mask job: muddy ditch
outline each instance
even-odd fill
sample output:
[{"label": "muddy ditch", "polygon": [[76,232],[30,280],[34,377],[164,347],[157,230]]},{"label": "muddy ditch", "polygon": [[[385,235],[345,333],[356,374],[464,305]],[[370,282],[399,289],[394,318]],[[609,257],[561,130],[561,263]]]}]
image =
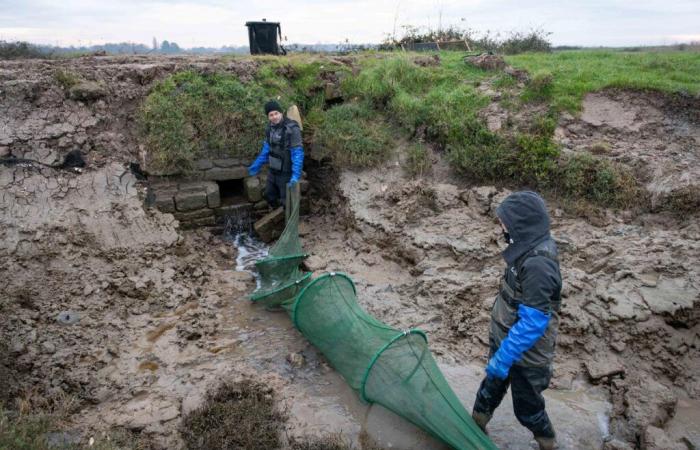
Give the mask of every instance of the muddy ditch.
[{"label": "muddy ditch", "polygon": [[[290,323],[286,315],[257,309],[245,297],[256,285],[246,266],[257,247],[203,230],[183,231],[172,215],[144,207],[147,186],[127,166],[140,156],[131,117],[152,82],[182,68],[219,69],[249,77],[252,63],[189,58],[96,58],[59,62],[11,62],[0,65],[0,155],[12,154],[52,164],[76,146],[87,155],[88,167],[80,173],[33,166],[0,166],[0,307],[2,399],[8,404],[33,396],[77,399],[63,427],[82,443],[117,428],[142,437],[154,448],[179,448],[185,444],[179,432],[183,418],[201,406],[223,381],[256,380],[274,391],[275,404],[287,419],[281,424],[281,446],[335,433],[356,446],[412,449],[441,448],[434,440],[379,407],[364,405]],[[546,399],[563,448],[698,448],[700,314],[700,229],[696,212],[679,217],[663,210],[641,214],[606,210],[594,220],[572,215],[550,198],[553,232],[562,253],[564,300],[554,378]],[[312,271],[338,270],[356,279],[360,302],[370,313],[397,328],[419,327],[428,333],[431,349],[461,400],[469,409],[486,361],[489,313],[502,269],[500,232],[494,216],[495,206],[510,192],[501,186],[469,186],[453,175],[440,154],[435,154],[432,174],[409,180],[401,168],[402,148],[382,167],[361,171],[339,171],[314,162],[307,163],[312,201],[311,213],[303,218],[300,231]],[[555,136],[568,151],[595,151],[641,170],[648,190],[664,205],[678,192],[697,185],[698,120],[694,113],[652,94],[607,91],[587,96],[581,118],[563,117]],[[501,448],[531,448],[530,436],[517,422],[508,403],[500,408],[490,431]],[[77,100],[54,80],[57,65],[101,86],[98,97]]]}]

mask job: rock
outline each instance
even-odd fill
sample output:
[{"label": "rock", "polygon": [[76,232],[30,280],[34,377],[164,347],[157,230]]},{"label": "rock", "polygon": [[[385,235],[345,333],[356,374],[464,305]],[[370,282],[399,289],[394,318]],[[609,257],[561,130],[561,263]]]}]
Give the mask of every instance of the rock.
[{"label": "rock", "polygon": [[210,169],[214,167],[214,165],[212,161],[208,159],[200,159],[195,162],[194,166],[199,170],[206,170]]},{"label": "rock", "polygon": [[256,203],[262,200],[263,194],[262,183],[258,177],[246,177],[244,183],[245,193],[247,198],[249,202]]},{"label": "rock", "polygon": [[56,352],[56,345],[49,341],[44,341],[42,344],[42,348],[44,352],[48,354],[52,354]]},{"label": "rock", "polygon": [[285,213],[284,208],[279,207],[266,215],[254,224],[254,230],[263,241],[268,243],[277,238],[281,233],[284,227],[285,217]]},{"label": "rock", "polygon": [[304,356],[300,353],[291,353],[287,355],[286,359],[293,368],[298,369],[304,366],[305,362],[305,360]]},{"label": "rock", "polygon": [[190,211],[208,207],[207,206],[207,195],[205,190],[202,187],[200,190],[194,191],[179,191],[175,196],[175,204],[177,211]]},{"label": "rock", "polygon": [[164,192],[156,194],[156,198],[153,204],[159,211],[166,212],[175,212],[175,199],[173,193],[169,192]]},{"label": "rock", "polygon": [[69,90],[69,97],[74,100],[85,101],[93,101],[107,96],[108,92],[106,88],[102,84],[92,81],[83,81],[73,86]]},{"label": "rock", "polygon": [[242,165],[242,164],[241,160],[233,158],[227,158],[223,159],[216,159],[212,161],[214,166],[222,168],[229,168],[234,166],[238,166]]},{"label": "rock", "polygon": [[212,216],[205,217],[197,219],[187,222],[185,222],[181,225],[182,229],[194,229],[202,227],[210,227],[216,225],[216,218],[213,214]]},{"label": "rock", "polygon": [[207,200],[207,204],[209,208],[216,208],[221,206],[220,193],[219,187],[217,183],[213,182],[208,182],[204,184]]},{"label": "rock", "polygon": [[206,208],[185,212],[177,212],[173,214],[176,219],[181,222],[190,222],[194,221],[198,219],[206,218],[215,216],[214,210]]},{"label": "rock", "polygon": [[232,167],[226,168],[215,167],[204,172],[203,175],[203,179],[212,181],[223,180],[242,179],[247,176],[247,167],[243,166],[236,166]]},{"label": "rock", "polygon": [[614,355],[597,355],[596,359],[589,360],[584,363],[589,376],[593,382],[600,381],[602,378],[611,377],[615,375],[622,375],[625,373],[625,369],[619,360]]},{"label": "rock", "polygon": [[327,82],[324,87],[324,95],[325,101],[330,102],[342,100],[342,92],[339,83]]},{"label": "rock", "polygon": [[506,64],[502,56],[487,54],[481,54],[483,55],[472,56],[468,56],[464,59],[467,63],[486,70],[501,70],[505,68]]},{"label": "rock", "polygon": [[679,442],[675,442],[661,429],[654,426],[647,426],[644,431],[641,441],[641,450],[687,450],[687,446]]}]

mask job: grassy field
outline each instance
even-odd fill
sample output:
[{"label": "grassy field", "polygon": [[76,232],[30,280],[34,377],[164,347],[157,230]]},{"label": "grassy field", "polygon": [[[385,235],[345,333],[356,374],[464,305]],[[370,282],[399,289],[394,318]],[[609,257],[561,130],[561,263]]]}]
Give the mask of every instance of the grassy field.
[{"label": "grassy field", "polygon": [[700,52],[686,51],[648,52],[598,51],[579,50],[548,53],[529,53],[505,57],[507,62],[517,68],[525,69],[532,74],[550,74],[552,79],[551,104],[558,109],[576,112],[580,110],[583,96],[587,93],[610,87],[634,89],[650,89],[665,92],[683,92],[695,95],[700,93]]},{"label": "grassy field", "polygon": [[[577,50],[547,53],[529,53],[505,57],[509,65],[529,71],[530,81],[520,90],[515,79],[498,71],[486,71],[465,63],[463,52],[442,52],[437,63],[426,54],[366,52],[350,56],[351,65],[326,56],[299,54],[286,57],[253,57],[259,66],[251,81],[244,82],[228,74],[177,73],[161,82],[144,101],[140,117],[143,138],[158,166],[186,168],[194,159],[210,156],[231,156],[251,159],[259,149],[265,122],[262,106],[267,99],[277,97],[283,106],[298,105],[304,117],[305,150],[317,158],[326,157],[339,166],[373,166],[387,158],[400,141],[409,141],[408,173],[418,176],[426,172],[425,144],[446,155],[456,171],[472,182],[493,182],[556,192],[560,196],[591,201],[606,206],[629,206],[641,194],[633,175],[624,167],[592,155],[564,159],[552,137],[561,111],[579,112],[584,94],[610,87],[697,95],[700,91],[700,53],[691,51],[639,52]],[[521,118],[517,123],[506,123],[497,133],[489,130],[481,113],[492,101],[481,88],[485,83],[502,94],[500,104]],[[324,92],[329,83],[341,88],[343,103],[326,103]]]}]

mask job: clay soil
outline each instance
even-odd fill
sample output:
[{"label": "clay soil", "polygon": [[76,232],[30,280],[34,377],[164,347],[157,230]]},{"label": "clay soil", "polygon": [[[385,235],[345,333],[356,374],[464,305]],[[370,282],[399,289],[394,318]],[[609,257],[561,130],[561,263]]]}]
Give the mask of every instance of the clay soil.
[{"label": "clay soil", "polygon": [[[254,70],[255,62],[194,58],[97,57],[62,61],[3,62],[0,66],[0,153],[54,164],[76,147],[86,155],[88,166],[80,173],[26,164],[0,167],[0,286],[1,396],[11,409],[20,398],[76,399],[63,427],[82,444],[121,428],[144,439],[154,448],[177,448],[184,445],[177,427],[222,380],[257,379],[272,387],[278,405],[286,418],[284,443],[305,436],[342,432],[354,439],[363,431],[372,434],[363,407],[318,353],[299,335],[285,316],[258,309],[244,297],[256,287],[251,274],[235,270],[236,248],[220,235],[206,230],[183,232],[172,216],[144,207],[148,186],[128,169],[141,155],[133,119],[137,106],[155,81],[181,68],[230,71],[244,78]],[[597,448],[700,448],[697,416],[700,403],[700,229],[697,210],[678,214],[662,206],[646,212],[602,210],[588,216],[547,198],[564,279],[563,304],[551,396],[570,396],[559,422],[565,448],[580,448],[587,424],[576,424],[576,393],[596,394],[603,412],[602,424],[592,423]],[[302,219],[301,234],[311,271],[338,270],[349,273],[357,282],[360,302],[373,315],[397,328],[419,327],[428,333],[432,350],[453,385],[477,383],[486,360],[489,314],[502,270],[500,232],[493,211],[510,190],[504,186],[471,186],[453,175],[439,153],[432,154],[433,172],[413,180],[402,171],[402,147],[394,155],[383,167],[361,171],[327,169],[311,174],[312,213]],[[556,136],[567,151],[596,151],[638,170],[655,205],[673,204],[681,186],[697,186],[700,138],[697,102],[681,106],[658,94],[607,90],[587,96],[581,117],[563,117]],[[72,71],[99,85],[88,99],[75,99],[54,77],[58,69]],[[529,448],[528,439],[513,445],[508,429],[519,427],[512,417],[491,434],[503,448]],[[599,410],[581,400],[581,418]]]}]

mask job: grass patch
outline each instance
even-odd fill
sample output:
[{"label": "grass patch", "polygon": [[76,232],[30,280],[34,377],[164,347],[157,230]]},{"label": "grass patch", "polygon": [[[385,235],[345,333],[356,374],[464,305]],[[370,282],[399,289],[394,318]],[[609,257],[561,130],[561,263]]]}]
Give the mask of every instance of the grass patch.
[{"label": "grass patch", "polygon": [[284,109],[296,103],[304,116],[304,133],[310,137],[323,120],[325,78],[333,79],[342,77],[349,69],[325,60],[303,60],[296,57],[280,58],[263,57],[255,59],[261,63],[252,80],[243,82],[237,76],[226,73],[201,73],[194,71],[185,71],[174,74],[157,84],[145,100],[140,110],[139,121],[142,139],[151,157],[151,163],[157,170],[186,172],[190,170],[194,161],[203,158],[229,157],[251,159],[260,149],[267,120],[263,111],[264,102],[272,98],[278,98]]},{"label": "grass patch", "polygon": [[522,100],[526,102],[543,102],[551,99],[553,90],[553,76],[551,72],[547,71],[537,71],[529,81],[522,95]]},{"label": "grass patch", "polygon": [[575,199],[582,198],[602,205],[627,208],[634,206],[639,206],[644,203],[644,195],[633,173],[625,167],[605,159],[598,158],[588,153],[581,153],[564,158],[560,163],[553,177],[556,191],[566,197]]},{"label": "grass patch", "polygon": [[54,72],[54,78],[61,87],[65,90],[67,90],[76,85],[81,81],[81,77],[73,72],[67,70],[59,69]]},{"label": "grass patch", "polygon": [[332,434],[324,437],[309,437],[302,439],[291,439],[290,446],[292,450],[352,450],[352,446],[351,442],[343,437],[342,434]]},{"label": "grass patch", "polygon": [[332,107],[326,113],[323,121],[314,133],[314,153],[318,158],[330,157],[336,165],[355,167],[365,167],[384,161],[391,150],[392,138],[389,127],[379,115],[364,104],[356,103],[349,103]]},{"label": "grass patch", "polygon": [[406,153],[405,171],[412,177],[419,177],[429,172],[432,167],[432,162],[430,158],[430,152],[427,146],[420,142],[414,142],[409,144]]},{"label": "grass patch", "polygon": [[272,389],[261,384],[249,380],[236,383],[225,383],[217,390],[208,394],[204,405],[183,417],[180,429],[181,435],[187,449],[192,450],[243,449],[271,449],[280,447],[280,430],[285,417],[275,409]]},{"label": "grass patch", "polygon": [[529,53],[506,57],[507,62],[517,68],[525,69],[532,73],[547,72],[552,75],[551,92],[551,102],[556,109],[576,112],[580,110],[583,96],[587,93],[611,87],[638,89],[652,89],[664,92],[686,92],[692,94],[700,93],[700,53],[675,51],[661,52],[629,52],[605,50],[579,50],[548,53]]},{"label": "grass patch", "polygon": [[196,159],[206,157],[251,157],[259,150],[265,125],[265,117],[261,107],[272,95],[257,83],[244,84],[231,74],[201,74],[191,71],[185,71],[172,75],[157,85],[145,100],[140,113],[140,123],[145,143],[155,167],[166,170],[188,170]]}]

